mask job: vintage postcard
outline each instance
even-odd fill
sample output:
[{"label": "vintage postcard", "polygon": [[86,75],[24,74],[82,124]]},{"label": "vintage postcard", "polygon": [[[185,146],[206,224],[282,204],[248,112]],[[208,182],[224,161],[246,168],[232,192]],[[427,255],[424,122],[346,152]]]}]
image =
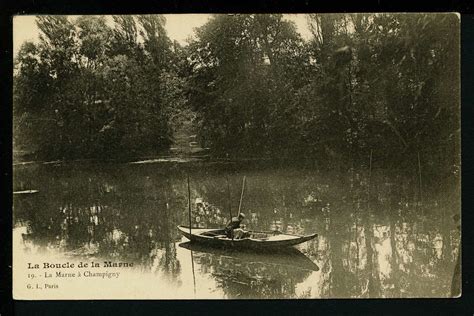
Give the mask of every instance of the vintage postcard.
[{"label": "vintage postcard", "polygon": [[348,14],[197,14],[69,16],[52,15],[14,16],[13,165],[13,296],[20,300],[106,299],[276,299],[363,298],[449,298],[461,296],[460,15],[452,13]]}]

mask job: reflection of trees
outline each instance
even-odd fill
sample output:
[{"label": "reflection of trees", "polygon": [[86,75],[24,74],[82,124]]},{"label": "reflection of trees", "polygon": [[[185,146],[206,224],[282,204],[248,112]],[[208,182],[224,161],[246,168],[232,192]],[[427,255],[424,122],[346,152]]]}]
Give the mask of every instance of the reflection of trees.
[{"label": "reflection of trees", "polygon": [[193,251],[194,258],[201,268],[203,273],[210,273],[217,283],[223,290],[227,297],[232,298],[290,298],[295,296],[295,286],[307,278],[312,271],[306,269],[307,263],[301,262],[302,258],[300,258],[294,254],[276,254],[270,255],[266,254],[236,253],[238,252],[226,253],[217,251],[205,253]]},{"label": "reflection of trees", "polygon": [[94,170],[72,177],[66,169],[54,174],[52,179],[39,177],[37,186],[41,186],[43,190],[32,202],[25,199],[16,201],[15,210],[18,220],[27,220],[29,235],[24,237],[38,243],[58,247],[75,255],[82,256],[92,254],[100,257],[133,261],[140,264],[141,268],[150,268],[156,258],[155,248],[164,248],[159,261],[164,270],[176,275],[179,271],[174,242],[178,237],[175,227],[177,218],[176,213],[181,209],[182,199],[177,198],[176,188],[168,181],[153,181],[148,177],[126,173],[126,177],[120,178],[120,172],[98,172]]},{"label": "reflection of trees", "polygon": [[181,266],[179,262],[176,258],[176,243],[168,243],[168,247],[165,247],[165,252],[164,256],[162,256],[159,262],[159,265],[162,270],[163,271],[172,279],[177,279],[181,271]]},{"label": "reflection of trees", "polygon": [[[455,256],[459,234],[453,227],[441,225],[443,216],[448,209],[429,201],[424,202],[432,213],[439,215],[424,219],[424,225],[419,224],[422,220],[415,204],[398,191],[398,194],[393,193],[393,184],[388,185],[377,183],[372,202],[374,211],[371,216],[361,208],[362,203],[356,197],[364,192],[355,188],[351,191],[353,202],[345,201],[343,195],[341,204],[336,203],[331,206],[329,223],[331,224],[327,232],[328,248],[318,251],[329,259],[322,260],[321,267],[323,278],[326,272],[330,274],[331,297],[403,297],[426,296],[449,296],[451,272],[456,260]],[[352,210],[351,216],[342,216],[336,213],[341,210]],[[454,208],[451,213],[457,213]],[[411,197],[412,201],[417,197]]]},{"label": "reflection of trees", "polygon": [[[446,296],[450,294],[451,280],[459,251],[460,233],[451,219],[451,214],[458,214],[457,193],[436,194],[433,200],[426,191],[424,198],[425,218],[421,217],[416,207],[412,184],[401,178],[373,175],[372,214],[366,212],[366,179],[360,175],[350,176],[352,183],[339,174],[313,175],[304,170],[257,170],[246,173],[248,186],[244,197],[243,210],[247,215],[248,228],[267,230],[275,228],[301,234],[315,232],[320,234],[320,241],[301,246],[307,248],[307,253],[321,268],[321,295],[326,297],[369,297],[377,295],[389,297],[432,296]],[[40,189],[39,194],[14,196],[14,223],[27,225],[27,233],[24,238],[44,247],[55,247],[79,256],[91,255],[135,262],[145,269],[157,268],[174,279],[178,277],[181,268],[176,256],[175,242],[181,238],[174,226],[188,223],[187,206],[187,190],[184,171],[173,167],[154,166],[78,165],[63,167],[48,166],[15,173],[15,179],[23,177],[29,179],[27,189]],[[269,271],[231,261],[222,266],[213,258],[207,266],[210,273],[215,273],[224,288],[229,287],[229,297],[236,297],[239,292],[243,297],[261,289],[262,297],[278,297],[286,291],[294,294],[294,284],[301,276],[290,271],[282,270],[288,280],[282,281]],[[190,169],[192,198],[200,197],[220,210],[222,219],[228,217],[226,182],[224,173],[216,166],[216,171]],[[229,177],[233,195],[232,210],[236,213],[242,174],[231,172]],[[269,277],[254,278],[248,269]],[[387,266],[391,267],[381,272],[380,267]]]}]

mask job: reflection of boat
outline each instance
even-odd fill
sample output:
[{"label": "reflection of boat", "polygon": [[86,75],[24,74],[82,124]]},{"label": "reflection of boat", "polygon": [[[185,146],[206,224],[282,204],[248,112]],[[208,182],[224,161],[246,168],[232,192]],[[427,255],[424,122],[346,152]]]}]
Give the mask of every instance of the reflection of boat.
[{"label": "reflection of boat", "polygon": [[240,239],[231,239],[226,237],[223,229],[195,228],[191,228],[191,234],[188,227],[184,226],[177,226],[180,233],[191,241],[194,242],[210,246],[212,246],[245,249],[262,250],[269,249],[273,250],[293,246],[308,241],[317,237],[317,234],[313,234],[305,236],[295,235],[276,232],[269,232],[249,231],[251,237]]},{"label": "reflection of boat", "polygon": [[287,248],[281,251],[275,252],[271,252],[257,253],[253,251],[247,251],[242,249],[236,250],[225,250],[217,248],[208,247],[198,244],[189,242],[185,242],[178,245],[181,247],[196,252],[210,254],[214,256],[225,256],[249,264],[256,264],[273,265],[286,266],[305,270],[318,271],[319,267],[311,260],[297,249],[293,248]]}]

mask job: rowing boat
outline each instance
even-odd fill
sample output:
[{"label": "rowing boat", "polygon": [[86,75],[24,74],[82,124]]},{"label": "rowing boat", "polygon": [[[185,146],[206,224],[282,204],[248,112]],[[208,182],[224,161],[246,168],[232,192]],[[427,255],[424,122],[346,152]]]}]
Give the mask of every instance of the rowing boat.
[{"label": "rowing boat", "polygon": [[318,234],[314,234],[303,236],[283,233],[276,231],[272,232],[256,231],[248,231],[250,237],[239,239],[233,239],[226,237],[224,229],[195,228],[191,227],[191,233],[189,227],[189,226],[177,226],[178,229],[181,234],[192,242],[210,246],[260,250],[285,248],[297,245],[315,238]]}]

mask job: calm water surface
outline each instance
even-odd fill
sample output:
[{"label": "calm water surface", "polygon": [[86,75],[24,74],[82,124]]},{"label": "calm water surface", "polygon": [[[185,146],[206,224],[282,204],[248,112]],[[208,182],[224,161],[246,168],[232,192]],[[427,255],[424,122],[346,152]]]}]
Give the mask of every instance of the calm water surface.
[{"label": "calm water surface", "polygon": [[[367,170],[329,171],[324,172],[302,167],[259,167],[250,162],[239,166],[229,163],[187,162],[174,161],[137,164],[116,164],[78,163],[21,165],[14,168],[14,190],[39,190],[38,194],[14,194],[14,228],[21,237],[21,247],[26,251],[54,251],[79,260],[93,259],[134,262],[138,273],[149,273],[166,287],[196,298],[350,298],[385,297],[449,297],[459,250],[460,231],[451,216],[460,214],[459,187],[454,180],[434,185],[425,184],[420,196],[416,175],[411,179],[381,170],[374,170],[370,179],[370,194],[368,188],[369,179]],[[186,175],[190,174],[193,209],[192,220],[194,227],[221,227],[238,208],[242,177],[246,176],[247,184],[241,210],[247,215],[245,223],[249,229],[274,230],[298,234],[319,233],[318,238],[285,253],[264,254],[206,249],[192,245],[179,235],[175,226],[188,223]]]}]

